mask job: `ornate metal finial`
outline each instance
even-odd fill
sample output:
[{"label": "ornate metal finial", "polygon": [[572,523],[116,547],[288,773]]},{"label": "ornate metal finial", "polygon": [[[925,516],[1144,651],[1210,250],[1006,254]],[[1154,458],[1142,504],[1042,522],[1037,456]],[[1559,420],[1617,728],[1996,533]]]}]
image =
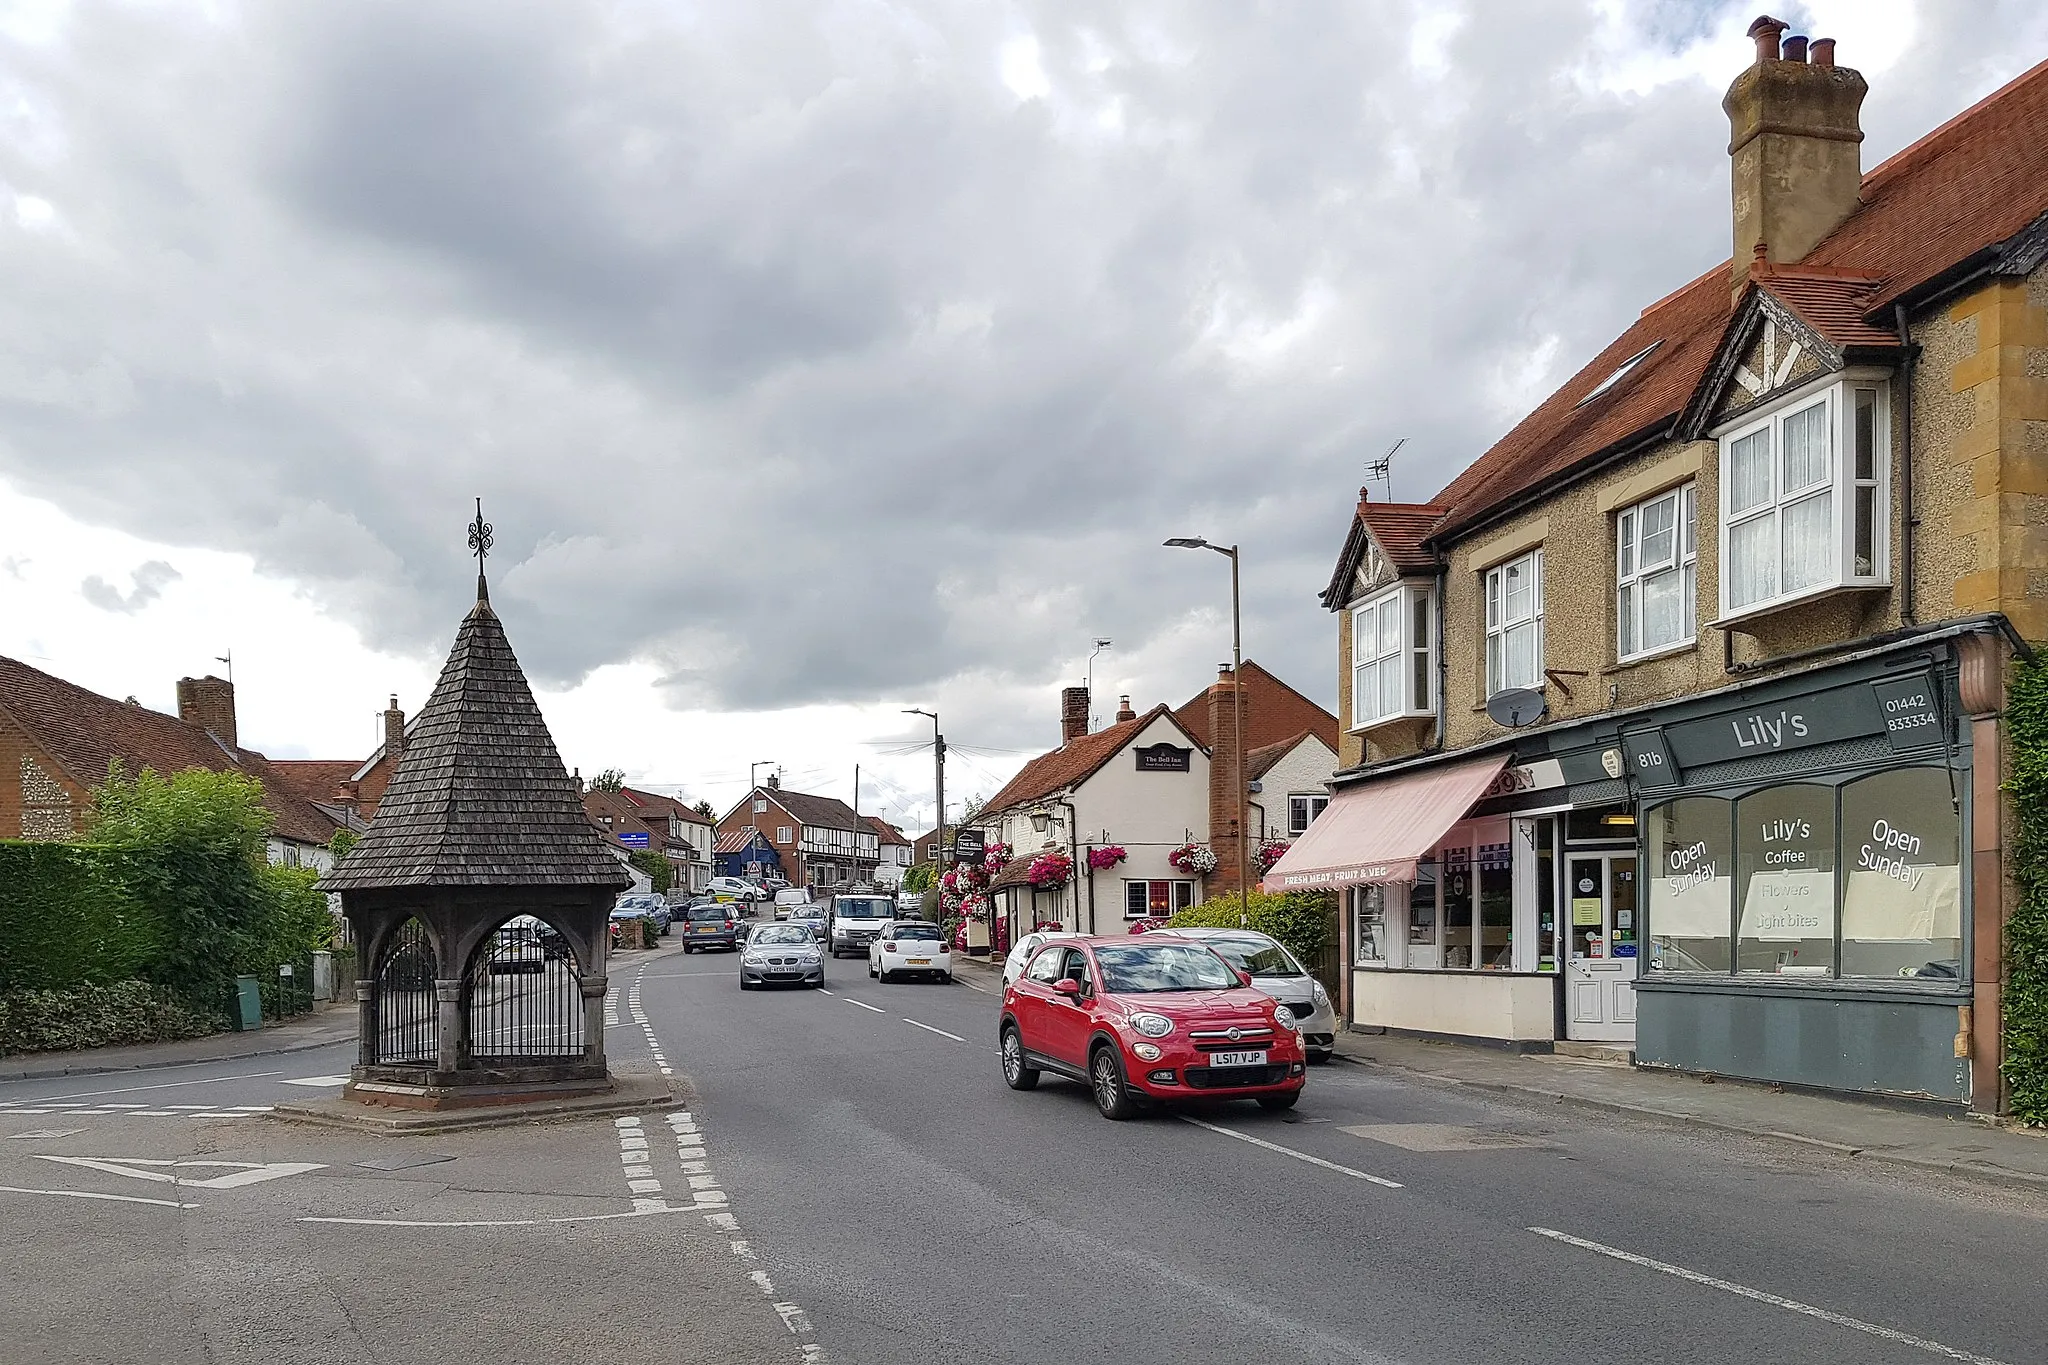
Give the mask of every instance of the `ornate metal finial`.
[{"label": "ornate metal finial", "polygon": [[477,598],[479,602],[489,602],[484,567],[484,563],[493,545],[493,526],[483,519],[480,497],[476,502],[477,512],[475,519],[468,527],[468,544],[478,561]]}]

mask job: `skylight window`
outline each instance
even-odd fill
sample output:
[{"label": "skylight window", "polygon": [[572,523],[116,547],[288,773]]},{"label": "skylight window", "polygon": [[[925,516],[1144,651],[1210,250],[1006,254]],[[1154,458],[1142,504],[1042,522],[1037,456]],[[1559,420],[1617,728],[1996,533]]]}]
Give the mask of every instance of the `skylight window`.
[{"label": "skylight window", "polygon": [[1574,406],[1581,407],[1593,401],[1616,386],[1636,367],[1662,344],[1661,340],[1651,344],[1622,362],[1615,370]]}]

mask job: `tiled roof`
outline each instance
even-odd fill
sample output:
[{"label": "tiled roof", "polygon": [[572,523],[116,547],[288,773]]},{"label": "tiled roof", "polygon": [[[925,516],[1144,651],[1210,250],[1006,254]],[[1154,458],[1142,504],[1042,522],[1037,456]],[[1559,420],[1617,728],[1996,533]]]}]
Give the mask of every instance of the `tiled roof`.
[{"label": "tiled roof", "polygon": [[278,836],[305,843],[327,844],[338,824],[313,806],[295,783],[258,752],[227,745],[205,730],[173,716],[102,696],[13,659],[0,656],[0,706],[44,754],[59,764],[73,781],[88,789],[105,782],[111,764],[118,761],[131,777],[146,767],[165,776],[192,769],[244,772],[263,783],[265,808],[272,814]]},{"label": "tiled roof", "polygon": [[[1249,749],[1278,742],[1306,730],[1318,734],[1334,751],[1337,746],[1337,718],[1250,659],[1243,661],[1246,715],[1245,743]],[[1206,748],[1212,747],[1208,713],[1208,689],[1206,688],[1174,711],[1175,719]]]},{"label": "tiled roof", "polygon": [[1402,576],[1434,571],[1437,561],[1424,542],[1442,519],[1446,509],[1436,504],[1371,502],[1363,489],[1344,545],[1327,585],[1318,595],[1324,606],[1334,610],[1349,602],[1355,577],[1364,559],[1368,544],[1375,541],[1388,562]]},{"label": "tiled roof", "polygon": [[[1866,320],[1899,299],[2026,229],[2048,211],[2048,115],[2048,62],[2044,62],[1865,175],[1859,208],[1789,273],[1829,271],[1882,282],[1861,302]],[[1730,318],[1730,263],[1724,262],[1658,302],[1446,487],[1433,501],[1449,509],[1439,535],[1468,527],[1504,502],[1611,450],[1660,435],[1679,414],[1706,372]],[[1624,362],[1655,346],[1613,387],[1591,396]],[[1842,305],[1838,291],[1826,312]],[[1809,294],[1805,306],[1821,307]]]},{"label": "tiled roof", "polygon": [[751,826],[725,832],[717,836],[713,851],[718,854],[732,854],[745,851],[760,832]]},{"label": "tiled roof", "polygon": [[341,784],[352,779],[360,764],[359,760],[273,760],[269,761],[272,769],[303,798],[315,802],[332,802],[339,799]]},{"label": "tiled roof", "polygon": [[1290,739],[1248,750],[1246,754],[1246,781],[1258,781],[1314,732],[1304,730]]},{"label": "tiled roof", "polygon": [[536,886],[623,888],[631,882],[586,813],[498,619],[488,604],[480,601],[463,622],[434,690],[417,718],[369,830],[344,862],[322,879],[322,890],[343,891],[393,887]]},{"label": "tiled roof", "polygon": [[982,821],[1017,805],[1035,801],[1084,781],[1144,730],[1156,718],[1173,715],[1163,703],[1132,720],[1116,723],[1102,730],[1075,739],[1026,763],[1022,769],[980,809],[975,820]]},{"label": "tiled roof", "polygon": [[1882,285],[1880,280],[1807,272],[1794,268],[1772,268],[1752,273],[1757,286],[1780,300],[1825,339],[1839,349],[1897,347],[1899,339],[1894,327],[1873,325],[1865,318]]},{"label": "tiled roof", "polygon": [[820,827],[853,830],[861,823],[861,818],[844,802],[834,798],[799,792],[784,788],[761,787],[752,792],[751,797],[765,797],[785,810],[801,824]]},{"label": "tiled roof", "polygon": [[899,828],[875,816],[868,816],[866,820],[879,837],[882,846],[910,846],[910,841]]}]

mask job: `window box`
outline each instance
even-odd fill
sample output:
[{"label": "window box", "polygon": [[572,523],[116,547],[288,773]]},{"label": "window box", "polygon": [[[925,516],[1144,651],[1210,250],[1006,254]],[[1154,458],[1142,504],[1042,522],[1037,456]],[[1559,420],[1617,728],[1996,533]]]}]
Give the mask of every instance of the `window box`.
[{"label": "window box", "polygon": [[1723,623],[1765,613],[1833,591],[1888,586],[1889,388],[1882,380],[1850,376],[1798,394],[1720,435],[1720,618]]},{"label": "window box", "polygon": [[1433,716],[1435,703],[1434,591],[1423,586],[1398,586],[1352,608],[1352,664],[1351,729],[1356,733],[1397,719]]}]

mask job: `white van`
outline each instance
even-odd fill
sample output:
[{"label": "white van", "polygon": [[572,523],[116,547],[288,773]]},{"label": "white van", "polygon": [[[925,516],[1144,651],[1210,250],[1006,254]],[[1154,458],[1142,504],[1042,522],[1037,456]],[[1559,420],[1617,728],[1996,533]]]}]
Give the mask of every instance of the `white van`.
[{"label": "white van", "polygon": [[835,958],[846,954],[865,955],[869,945],[898,914],[894,897],[886,895],[840,895],[833,898],[829,937],[830,948]]}]

